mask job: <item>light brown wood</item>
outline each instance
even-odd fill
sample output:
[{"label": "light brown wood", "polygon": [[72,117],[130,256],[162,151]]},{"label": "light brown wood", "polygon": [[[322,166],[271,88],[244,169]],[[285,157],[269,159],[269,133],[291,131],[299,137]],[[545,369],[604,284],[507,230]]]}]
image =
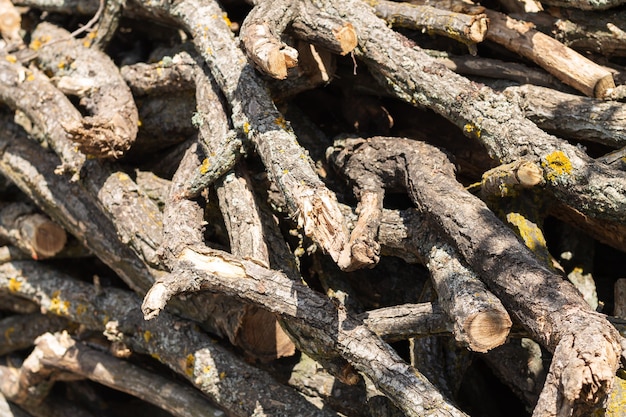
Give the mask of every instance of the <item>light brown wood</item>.
[{"label": "light brown wood", "polygon": [[498,12],[487,9],[486,13],[489,18],[489,28],[487,32],[486,39],[497,43],[533,61],[566,84],[570,85],[590,97],[603,98],[611,88],[616,88],[611,72],[547,35],[534,29],[532,24],[516,20]]}]

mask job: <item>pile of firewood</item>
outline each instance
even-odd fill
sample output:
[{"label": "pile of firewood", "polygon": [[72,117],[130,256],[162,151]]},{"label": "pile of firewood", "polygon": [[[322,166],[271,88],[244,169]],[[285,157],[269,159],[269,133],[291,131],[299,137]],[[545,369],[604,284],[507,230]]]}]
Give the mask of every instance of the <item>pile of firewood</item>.
[{"label": "pile of firewood", "polygon": [[621,0],[496,0],[481,5],[462,0],[249,0],[174,0],[0,0],[0,245],[0,416],[169,416],[618,416],[625,398],[626,267],[626,104],[626,7]]}]

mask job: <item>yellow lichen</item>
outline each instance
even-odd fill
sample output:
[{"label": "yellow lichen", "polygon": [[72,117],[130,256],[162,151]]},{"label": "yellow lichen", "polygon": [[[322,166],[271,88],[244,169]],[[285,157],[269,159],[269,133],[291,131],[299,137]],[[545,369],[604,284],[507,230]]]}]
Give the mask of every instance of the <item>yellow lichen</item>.
[{"label": "yellow lichen", "polygon": [[9,279],[9,281],[8,288],[10,292],[18,292],[20,289],[22,285],[22,281],[18,281],[18,279],[14,277],[13,277]]},{"label": "yellow lichen", "polygon": [[152,353],[150,356],[156,360],[159,361],[161,361],[160,355],[156,353]]},{"label": "yellow lichen", "polygon": [[32,71],[28,70],[26,72],[26,81],[28,81],[29,82],[34,80],[35,78],[34,73]]},{"label": "yellow lichen", "polygon": [[11,335],[15,332],[15,328],[13,327],[9,327],[9,328],[5,330],[4,335],[5,340],[10,343],[11,341]]},{"label": "yellow lichen", "polygon": [[220,380],[222,380],[226,378],[226,374],[223,370],[222,372],[220,372],[219,376]]},{"label": "yellow lichen", "polygon": [[286,129],[287,127],[287,122],[283,117],[279,117],[274,120],[274,122],[275,124],[283,129]]},{"label": "yellow lichen", "polygon": [[41,48],[41,46],[48,42],[51,38],[47,35],[43,35],[45,36],[38,37],[32,40],[30,44],[30,49],[36,51]]},{"label": "yellow lichen", "polygon": [[571,162],[567,156],[561,151],[554,151],[545,157],[542,162],[542,166],[547,170],[548,168],[547,179],[551,181],[554,180],[560,176],[566,175],[572,173],[572,166]]},{"label": "yellow lichen", "polygon": [[10,55],[6,55],[5,58],[8,62],[12,63],[16,63],[17,61],[17,59],[15,55],[9,54]]},{"label": "yellow lichen", "polygon": [[623,416],[626,408],[626,381],[623,377],[623,372],[618,372],[618,376],[615,377],[613,389],[610,394],[604,409],[600,409],[603,413],[596,413],[596,415],[600,415],[606,417],[614,417]]},{"label": "yellow lichen", "polygon": [[226,13],[223,14],[223,19],[227,26],[230,28],[232,24],[231,20],[229,19]]},{"label": "yellow lichen", "polygon": [[194,372],[194,370],[195,358],[193,354],[188,354],[185,360],[185,372],[188,376],[192,376]]},{"label": "yellow lichen", "polygon": [[472,133],[477,137],[475,138],[480,138],[481,136],[481,131],[475,124],[471,123],[468,123],[464,125],[464,131],[467,133]]},{"label": "yellow lichen", "polygon": [[76,312],[77,316],[81,316],[82,315],[87,311],[87,307],[83,304],[79,304],[76,308]]},{"label": "yellow lichen", "polygon": [[243,130],[244,134],[248,134],[250,130],[250,124],[248,122],[244,122],[243,126]]},{"label": "yellow lichen", "polygon": [[208,158],[205,158],[202,162],[202,163],[199,169],[200,169],[200,173],[204,175],[205,174],[208,172],[211,165],[211,164]]},{"label": "yellow lichen", "polygon": [[55,291],[52,295],[50,302],[49,311],[55,314],[60,315],[65,315],[69,312],[70,303],[69,301],[65,301],[60,298],[60,291]]},{"label": "yellow lichen", "polygon": [[507,214],[506,218],[508,222],[516,227],[520,236],[527,247],[533,251],[547,247],[546,246],[546,242],[543,234],[540,228],[534,223],[530,221],[521,214],[513,212]]}]

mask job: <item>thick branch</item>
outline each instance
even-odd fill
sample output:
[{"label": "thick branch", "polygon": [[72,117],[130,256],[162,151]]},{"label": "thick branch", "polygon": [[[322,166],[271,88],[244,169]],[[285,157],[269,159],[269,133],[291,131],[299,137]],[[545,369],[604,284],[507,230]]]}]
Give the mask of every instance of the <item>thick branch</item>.
[{"label": "thick branch", "polygon": [[554,376],[562,388],[554,392],[551,400],[583,409],[589,404],[601,401],[611,388],[621,350],[619,335],[606,319],[591,310],[575,288],[542,265],[511,231],[505,227],[481,201],[467,192],[454,178],[453,167],[443,153],[424,143],[394,138],[374,138],[364,144],[362,140],[353,140],[354,148],[345,153],[352,158],[374,153],[378,155],[378,160],[399,161],[404,163],[377,164],[378,175],[404,181],[414,203],[451,241],[472,268],[500,299],[510,312],[530,331],[534,338],[553,351],[559,347],[558,367]]},{"label": "thick branch", "polygon": [[64,273],[31,261],[8,263],[0,266],[0,292],[8,292],[37,302],[42,309],[84,325],[88,328],[101,332],[106,329],[110,337],[121,341],[137,352],[150,354],[187,379],[218,405],[234,415],[244,416],[277,414],[311,416],[334,416],[333,411],[322,411],[313,406],[292,390],[276,382],[272,377],[237,358],[228,350],[216,343],[192,323],[164,312],[155,320],[145,322],[140,312],[140,301],[133,293],[109,287],[98,292],[94,286],[74,279]]},{"label": "thick branch", "polygon": [[53,256],[60,252],[64,247],[67,240],[67,236],[65,230],[41,213],[37,213],[35,208],[28,204],[22,203],[6,204],[0,207],[0,235],[6,238],[14,245],[18,247],[34,259],[42,259]]},{"label": "thick branch", "polygon": [[179,264],[173,275],[156,283],[146,297],[142,308],[147,318],[155,318],[171,296],[183,292],[204,289],[239,297],[289,318],[311,329],[310,334],[315,335],[320,346],[337,351],[357,369],[373,380],[377,387],[409,416],[442,415],[464,415],[450,404],[414,369],[405,364],[389,346],[383,343],[364,326],[346,313],[343,308],[334,306],[328,299],[299,282],[291,280],[281,272],[270,270],[250,261],[235,258],[226,253],[204,247],[187,248],[182,253]]},{"label": "thick branch", "polygon": [[525,118],[517,105],[489,88],[480,86],[447,70],[418,48],[407,47],[402,37],[389,29],[364,3],[351,0],[333,2],[336,9],[348,11],[355,17],[353,21],[360,43],[357,53],[367,64],[372,74],[381,81],[381,85],[388,85],[397,97],[415,105],[428,107],[445,117],[462,129],[465,134],[481,142],[493,157],[504,163],[512,162],[524,156],[536,162],[541,162],[549,188],[557,198],[589,216],[622,221],[626,212],[626,177],[621,173],[615,172],[593,161],[579,149],[547,134]]},{"label": "thick branch", "polygon": [[358,318],[363,320],[369,329],[388,342],[392,342],[400,340],[406,340],[412,337],[421,337],[441,333],[447,333],[452,332],[452,325],[449,318],[437,303],[423,303],[421,304],[408,304],[368,311],[359,315]]},{"label": "thick branch", "polygon": [[487,16],[483,14],[476,14],[472,15],[452,12],[426,5],[420,5],[382,0],[365,0],[375,8],[376,15],[387,21],[393,26],[410,28],[448,37],[466,43],[477,43],[483,41],[487,32],[488,24]]},{"label": "thick branch", "polygon": [[119,158],[128,150],[136,138],[138,126],[138,113],[130,90],[123,80],[115,63],[103,52],[85,47],[81,41],[72,38],[68,32],[49,23],[41,23],[32,34],[33,39],[31,46],[37,50],[38,60],[43,69],[53,75],[56,86],[67,94],[81,98],[81,104],[92,114],[83,118],[79,124],[67,121],[61,122],[73,141],[78,142],[80,150],[86,154],[106,158]]},{"label": "thick branch", "polygon": [[[416,247],[429,270],[442,308],[454,323],[454,332],[456,340],[479,352],[485,352],[505,342],[511,325],[511,321],[506,311],[497,298],[489,292],[473,272],[466,268],[460,260],[456,250],[451,247],[433,231],[424,233],[422,244]],[[345,176],[354,183],[355,194],[360,198],[359,207],[361,211],[355,228],[351,237],[364,235],[359,231],[362,224],[373,226],[365,236],[375,243],[382,218],[383,187],[393,190],[407,187],[411,179],[394,177],[403,169],[395,167],[402,158],[389,157],[385,152],[378,152],[375,146],[358,145],[359,139],[348,139],[346,149],[341,148],[341,140],[335,142],[335,151],[329,154],[330,158]],[[364,206],[369,200],[363,198],[376,194],[378,203],[373,210],[366,210]],[[354,245],[352,249],[353,255],[360,246]],[[407,158],[404,163],[410,164],[415,163]]]},{"label": "thick branch", "polygon": [[596,142],[615,148],[621,148],[626,146],[626,130],[624,126],[626,122],[626,105],[615,101],[603,101],[582,97],[532,85],[524,85],[516,87],[507,87],[503,92],[517,100],[526,117],[533,121],[541,128],[564,138],[576,140]]},{"label": "thick branch", "polygon": [[192,35],[197,50],[206,61],[216,81],[232,108],[235,128],[247,135],[254,144],[266,167],[271,178],[285,196],[290,213],[304,229],[305,233],[319,244],[321,248],[337,260],[347,240],[347,231],[343,217],[338,207],[335,195],[325,187],[315,172],[309,159],[286,121],[276,109],[267,91],[242,52],[237,46],[219,5],[213,1],[200,3],[196,0],[185,0],[173,6],[142,3],[145,10],[159,14],[167,13],[179,21]]},{"label": "thick branch", "polygon": [[[57,378],[59,372],[66,372],[81,378],[86,378],[114,389],[134,396],[159,407],[178,417],[196,417],[205,416],[208,411],[218,411],[203,395],[187,386],[113,357],[105,353],[90,348],[83,344],[76,342],[64,331],[56,334],[46,333],[37,339],[35,347],[20,369],[20,390],[28,391],[33,389],[32,383],[52,384]],[[33,381],[27,386],[26,381]]]},{"label": "thick branch", "polygon": [[608,70],[600,66],[549,36],[532,28],[530,24],[515,20],[499,12],[488,10],[486,11],[490,24],[486,39],[500,44],[534,62],[565,83],[591,97],[604,98],[609,90],[615,87],[612,75]]}]

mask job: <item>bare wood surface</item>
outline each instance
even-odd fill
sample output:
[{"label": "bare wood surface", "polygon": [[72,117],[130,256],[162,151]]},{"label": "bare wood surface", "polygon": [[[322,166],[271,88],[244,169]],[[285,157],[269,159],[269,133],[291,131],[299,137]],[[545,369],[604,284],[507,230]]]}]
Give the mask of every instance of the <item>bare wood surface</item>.
[{"label": "bare wood surface", "polygon": [[533,61],[562,81],[591,97],[604,98],[609,90],[615,87],[612,75],[607,69],[603,68],[552,38],[532,28],[523,22],[517,21],[503,14],[490,10],[486,11],[490,24],[486,39],[500,44]]},{"label": "bare wood surface", "polygon": [[298,65],[298,54],[297,50],[281,41],[280,37],[287,26],[291,22],[294,10],[285,3],[278,1],[264,1],[256,5],[248,15],[241,28],[241,37],[249,55],[262,71],[274,78],[281,79],[287,78],[287,70]]},{"label": "bare wood surface", "polygon": [[14,245],[18,247],[35,259],[42,259],[53,256],[60,252],[65,246],[67,240],[67,236],[65,230],[48,218],[40,213],[37,213],[35,208],[27,204],[13,203],[15,204],[7,204],[0,207],[0,235],[8,239]]},{"label": "bare wood surface", "polygon": [[399,3],[383,0],[367,0],[365,1],[375,8],[376,15],[395,26],[411,28],[449,37],[465,43],[475,43],[482,42],[485,38],[488,26],[487,16],[483,14],[467,14],[452,12],[426,5],[417,5],[409,3]]}]

